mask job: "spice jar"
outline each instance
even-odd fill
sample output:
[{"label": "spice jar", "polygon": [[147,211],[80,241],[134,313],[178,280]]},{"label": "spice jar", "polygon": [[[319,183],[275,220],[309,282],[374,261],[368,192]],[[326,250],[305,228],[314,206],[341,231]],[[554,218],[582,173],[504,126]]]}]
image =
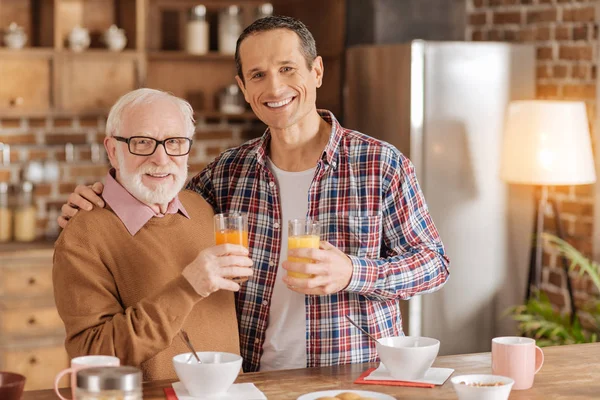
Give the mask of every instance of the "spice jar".
[{"label": "spice jar", "polygon": [[141,372],[138,368],[127,366],[119,367],[97,367],[82,369],[77,372],[75,394],[75,400],[142,400],[142,379]]},{"label": "spice jar", "polygon": [[256,20],[267,17],[273,15],[273,5],[270,3],[264,3],[262,4],[256,8],[255,16],[255,20]]},{"label": "spice jar", "polygon": [[33,241],[36,236],[36,209],[33,203],[33,183],[26,181],[21,184],[20,189],[17,206],[14,213],[14,238],[16,241],[25,242]]},{"label": "spice jar", "polygon": [[241,18],[241,8],[232,4],[231,6],[224,8],[219,14],[218,38],[219,52],[223,54],[235,54],[236,45],[238,37],[240,36],[243,30],[243,26]]},{"label": "spice jar", "polygon": [[209,49],[209,25],[206,19],[206,7],[203,5],[194,6],[190,11],[188,21],[186,28],[186,51],[191,54],[202,55],[207,53]]},{"label": "spice jar", "polygon": [[0,242],[6,242],[11,240],[12,236],[12,211],[9,206],[8,199],[8,191],[9,187],[7,183],[1,182],[0,185]]}]

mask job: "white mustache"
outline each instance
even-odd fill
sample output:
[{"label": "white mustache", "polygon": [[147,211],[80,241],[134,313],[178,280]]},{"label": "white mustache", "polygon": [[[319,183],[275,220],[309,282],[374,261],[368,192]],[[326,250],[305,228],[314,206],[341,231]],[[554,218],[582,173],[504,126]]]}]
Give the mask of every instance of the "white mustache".
[{"label": "white mustache", "polygon": [[148,166],[142,166],[138,171],[138,173],[143,174],[169,174],[176,175],[178,172],[177,168],[173,167],[162,168],[158,167]]}]

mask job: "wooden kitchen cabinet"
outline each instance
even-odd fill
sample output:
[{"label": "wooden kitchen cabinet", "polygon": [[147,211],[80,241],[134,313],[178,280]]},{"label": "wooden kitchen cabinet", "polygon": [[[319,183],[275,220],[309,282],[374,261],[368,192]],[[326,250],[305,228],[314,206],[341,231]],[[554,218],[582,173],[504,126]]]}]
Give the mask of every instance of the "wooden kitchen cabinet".
[{"label": "wooden kitchen cabinet", "polygon": [[45,112],[49,111],[51,107],[51,89],[53,56],[51,51],[29,51],[23,53],[7,50],[0,50],[0,87],[0,113],[18,113],[22,111]]},{"label": "wooden kitchen cabinet", "polygon": [[[199,114],[219,114],[217,96],[224,87],[235,83],[235,63],[233,55],[223,55],[218,52],[218,13],[226,7],[234,4],[242,9],[242,21],[245,26],[253,21],[257,7],[270,0],[14,0],[0,0],[0,31],[14,21],[23,27],[29,38],[25,49],[12,51],[0,47],[0,76],[12,78],[0,80],[0,113],[21,116],[32,114],[105,114],[120,95],[138,87],[150,87],[171,92],[188,100]],[[325,57],[325,81],[318,93],[317,107],[330,109],[337,114],[341,113],[342,70],[345,30],[345,0],[271,0],[275,14],[290,15],[301,19],[314,34],[319,53]],[[184,52],[187,16],[190,9],[199,4],[206,5],[209,27],[209,53],[205,55],[191,55]],[[113,24],[124,29],[128,40],[125,52],[109,52],[100,37]],[[67,37],[71,30],[78,25],[88,29],[91,37],[91,49],[75,54],[69,49]],[[221,113],[218,117],[231,117]]]},{"label": "wooden kitchen cabinet", "polygon": [[27,379],[25,389],[30,390],[44,389],[52,387],[57,373],[69,366],[69,359],[64,346],[65,333],[64,326],[55,307],[52,282],[53,248],[50,244],[39,245],[35,244],[9,246],[0,252],[0,369],[23,374]]},{"label": "wooden kitchen cabinet", "polygon": [[58,85],[60,89],[58,93],[58,108],[65,111],[82,112],[101,112],[109,109],[120,96],[139,87],[141,78],[141,56],[134,52],[127,51],[117,55],[103,51],[93,51],[77,54],[65,51],[59,55],[59,71]]}]

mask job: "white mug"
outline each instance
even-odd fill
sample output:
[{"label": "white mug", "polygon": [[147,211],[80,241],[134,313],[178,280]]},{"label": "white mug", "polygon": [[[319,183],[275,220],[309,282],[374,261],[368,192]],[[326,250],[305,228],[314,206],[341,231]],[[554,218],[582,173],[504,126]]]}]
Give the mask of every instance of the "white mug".
[{"label": "white mug", "polygon": [[120,365],[120,361],[118,357],[101,355],[90,355],[86,356],[82,356],[71,359],[71,367],[62,371],[56,376],[54,386],[55,391],[59,398],[63,400],[71,400],[64,397],[59,393],[58,384],[61,378],[65,375],[71,373],[71,390],[72,398],[75,399],[76,377],[77,371],[87,368],[96,367],[115,366],[115,367]]}]

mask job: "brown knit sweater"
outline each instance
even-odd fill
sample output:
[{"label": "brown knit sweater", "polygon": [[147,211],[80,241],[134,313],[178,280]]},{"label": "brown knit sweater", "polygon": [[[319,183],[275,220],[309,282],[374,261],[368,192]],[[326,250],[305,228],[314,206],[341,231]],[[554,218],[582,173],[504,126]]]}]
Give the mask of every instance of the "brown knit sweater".
[{"label": "brown knit sweater", "polygon": [[66,349],[71,357],[92,354],[113,355],[120,358],[122,364],[141,367],[145,380],[176,378],[172,363],[172,356],[189,351],[177,335],[181,327],[186,330],[198,351],[224,351],[239,354],[239,343],[233,293],[225,291],[215,292],[207,298],[201,298],[181,274],[182,270],[196,257],[199,251],[213,244],[212,209],[198,194],[184,190],[179,197],[190,217],[186,218],[179,213],[151,219],[134,237],[112,210],[97,208],[89,212],[78,212],[62,233],[55,244],[53,279],[56,304],[66,328]]}]

